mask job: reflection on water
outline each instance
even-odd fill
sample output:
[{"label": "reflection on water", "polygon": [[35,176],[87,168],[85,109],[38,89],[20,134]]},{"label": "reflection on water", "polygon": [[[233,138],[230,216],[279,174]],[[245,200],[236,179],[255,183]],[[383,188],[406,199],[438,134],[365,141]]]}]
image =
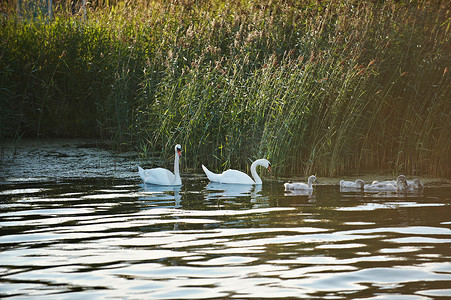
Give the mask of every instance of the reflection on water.
[{"label": "reflection on water", "polygon": [[246,196],[250,196],[254,198],[258,196],[262,189],[262,185],[256,185],[234,184],[226,184],[211,182],[207,184],[205,190],[210,191],[207,195],[207,199],[235,199],[238,197]]},{"label": "reflection on water", "polygon": [[201,175],[183,176],[183,187],[164,187],[142,184],[138,179],[108,178],[61,179],[57,181],[24,181],[4,180],[0,187],[0,224],[2,232],[0,239],[0,298],[20,298],[41,297],[46,299],[89,298],[175,299],[260,298],[326,298],[431,299],[451,297],[451,188],[444,186],[427,185],[423,193],[370,193],[354,191],[340,192],[338,185],[319,185],[310,193],[285,193],[281,181],[266,181],[263,186],[226,185],[210,183]]},{"label": "reflection on water", "polygon": [[143,184],[138,181],[108,180],[88,180],[51,183],[14,183],[1,185],[0,224],[3,233],[0,239],[0,257],[2,274],[0,292],[1,297],[44,296],[48,298],[101,298],[120,297],[143,298],[282,298],[286,297],[315,298],[351,298],[370,297],[389,298],[402,295],[434,298],[451,296],[451,265],[450,261],[451,229],[450,189],[431,189],[423,195],[340,193],[338,186],[319,186],[311,193],[285,194],[279,182],[265,182],[264,187],[214,184],[198,177],[185,178],[183,187],[163,187]]},{"label": "reflection on water", "polygon": [[139,198],[142,201],[150,200],[155,206],[165,206],[165,204],[172,206],[176,208],[181,208],[181,194],[180,196],[181,186],[162,186],[142,183],[139,185],[142,189],[141,193],[143,196]]},{"label": "reflection on water", "polygon": [[313,194],[313,190],[286,190],[284,193],[285,196],[307,196],[308,198],[308,199],[312,200],[314,199]]}]

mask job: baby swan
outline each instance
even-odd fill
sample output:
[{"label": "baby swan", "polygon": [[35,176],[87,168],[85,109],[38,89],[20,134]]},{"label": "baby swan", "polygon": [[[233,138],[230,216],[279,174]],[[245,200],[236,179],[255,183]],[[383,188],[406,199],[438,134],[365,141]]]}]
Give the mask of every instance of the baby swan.
[{"label": "baby swan", "polygon": [[312,185],[313,182],[318,183],[316,176],[312,175],[308,178],[308,183],[296,182],[291,183],[293,182],[284,183],[284,186],[286,191],[291,190],[313,190],[313,186]]},{"label": "baby swan", "polygon": [[422,191],[424,189],[424,185],[423,184],[420,180],[421,179],[416,178],[412,181],[407,181],[407,189],[417,191]]},{"label": "baby swan", "polygon": [[340,181],[340,188],[349,189],[359,189],[363,190],[365,185],[363,180],[359,179],[358,178],[355,182],[351,181],[347,181],[343,180]]},{"label": "baby swan", "polygon": [[409,188],[408,187],[407,181],[405,175],[399,175],[396,181],[384,181],[382,182],[374,181],[370,184],[364,186],[364,189],[370,191],[403,191]]}]

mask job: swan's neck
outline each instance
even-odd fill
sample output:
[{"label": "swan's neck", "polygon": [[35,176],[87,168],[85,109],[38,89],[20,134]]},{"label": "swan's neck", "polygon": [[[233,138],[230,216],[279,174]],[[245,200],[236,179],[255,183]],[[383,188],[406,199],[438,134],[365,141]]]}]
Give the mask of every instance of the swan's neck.
[{"label": "swan's neck", "polygon": [[179,156],[177,152],[175,153],[174,166],[175,184],[181,184],[180,172],[179,167]]},{"label": "swan's neck", "polygon": [[312,184],[313,178],[309,177],[308,180],[308,188],[311,189],[312,189]]},{"label": "swan's neck", "polygon": [[406,184],[405,181],[399,180],[398,179],[396,183],[398,190],[404,190],[406,188]]},{"label": "swan's neck", "polygon": [[257,173],[256,169],[257,165],[261,165],[261,162],[258,160],[257,160],[253,162],[251,166],[251,174],[254,180],[255,184],[262,184],[262,180],[261,179]]}]

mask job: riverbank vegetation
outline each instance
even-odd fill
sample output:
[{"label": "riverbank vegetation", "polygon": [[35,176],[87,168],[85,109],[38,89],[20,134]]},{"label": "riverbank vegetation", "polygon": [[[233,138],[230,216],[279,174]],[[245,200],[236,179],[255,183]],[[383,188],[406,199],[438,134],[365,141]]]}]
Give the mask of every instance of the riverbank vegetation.
[{"label": "riverbank vegetation", "polygon": [[181,143],[185,150],[184,168],[199,169],[202,162],[214,171],[229,167],[244,168],[254,159],[265,157],[271,161],[276,175],[307,174],[334,175],[378,169],[390,170],[394,173],[451,175],[450,7],[448,1],[357,1],[334,0],[318,1],[154,1],[117,1],[111,6],[96,1],[88,10],[87,19],[71,14],[60,2],[54,9],[54,19],[17,17],[11,10],[1,18],[0,35],[0,121],[2,138],[25,135],[40,137],[93,137],[112,140],[117,147],[136,148],[145,158],[164,153],[170,163],[174,143]]}]

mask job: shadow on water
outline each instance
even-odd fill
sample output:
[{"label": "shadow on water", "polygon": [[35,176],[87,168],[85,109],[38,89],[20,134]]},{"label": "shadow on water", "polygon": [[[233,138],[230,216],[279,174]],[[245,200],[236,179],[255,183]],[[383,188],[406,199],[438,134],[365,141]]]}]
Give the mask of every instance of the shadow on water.
[{"label": "shadow on water", "polygon": [[[1,162],[5,169],[0,186],[0,224],[2,231],[0,238],[0,298],[17,298],[40,297],[48,299],[83,298],[209,299],[226,298],[321,298],[438,299],[451,297],[451,207],[451,188],[440,179],[428,181],[423,193],[405,193],[340,191],[337,178],[324,179],[310,192],[285,192],[282,179],[265,178],[263,186],[229,185],[209,183],[203,174],[184,174],[181,187],[165,187],[143,184],[137,176],[136,163],[128,156],[118,157],[114,154],[93,148],[73,147],[64,142],[60,148],[54,149],[55,144],[39,149],[23,147],[14,162]],[[65,153],[69,156],[47,156],[46,151]]]}]

